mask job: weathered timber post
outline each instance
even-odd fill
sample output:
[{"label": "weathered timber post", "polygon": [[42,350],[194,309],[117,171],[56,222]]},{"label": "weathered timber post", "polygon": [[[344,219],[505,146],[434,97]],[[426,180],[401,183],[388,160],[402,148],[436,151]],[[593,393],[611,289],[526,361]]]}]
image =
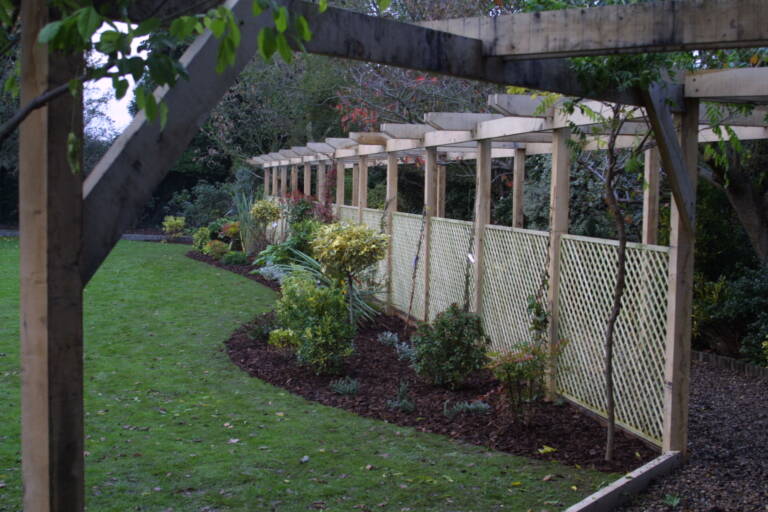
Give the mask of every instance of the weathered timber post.
[{"label": "weathered timber post", "polygon": [[644,175],[643,208],[642,235],[642,244],[658,244],[658,231],[659,213],[660,157],[657,147],[645,150]]},{"label": "weathered timber post", "polygon": [[[689,392],[691,353],[692,308],[695,234],[695,219],[691,220],[690,227],[687,227],[673,198],[671,209],[670,230],[669,282],[667,313],[667,332],[665,362],[664,411],[663,430],[663,451],[687,451]],[[694,99],[687,99],[685,103],[685,112],[681,117],[680,137],[683,160],[690,179],[692,196],[691,203],[695,204],[698,169],[697,163],[698,153],[698,129],[699,101]]]},{"label": "weathered timber post", "polygon": [[345,203],[345,165],[343,161],[337,159],[336,164],[336,203],[337,207],[336,212],[336,216],[340,215],[341,209]]},{"label": "weathered timber post", "polygon": [[484,239],[486,227],[490,222],[491,190],[491,167],[492,163],[491,154],[492,144],[490,140],[483,140],[478,142],[478,148],[476,164],[476,188],[475,192],[474,221],[473,273],[474,281],[473,295],[470,302],[471,310],[479,315],[482,310],[482,295],[484,267]]},{"label": "weathered timber post", "polygon": [[[550,195],[550,233],[548,263],[548,276],[547,309],[549,315],[548,332],[547,337],[551,353],[555,350],[559,340],[558,336],[559,326],[559,295],[561,252],[561,236],[568,233],[569,215],[570,177],[570,156],[567,142],[570,136],[570,128],[561,128],[553,131],[552,152],[552,165]],[[546,384],[547,399],[554,399],[556,392],[556,367],[551,363],[547,371]]]},{"label": "weathered timber post", "polygon": [[435,215],[438,217],[445,218],[446,186],[446,164],[437,164],[436,191],[436,210]]},{"label": "weathered timber post", "polygon": [[279,197],[279,167],[275,166],[272,170],[272,181],[271,194],[275,197]]},{"label": "weathered timber post", "polygon": [[368,189],[368,159],[364,156],[360,156],[358,162],[358,223],[363,223],[363,212],[366,207],[367,209]]},{"label": "weathered timber post", "polygon": [[311,196],[312,174],[312,168],[310,163],[304,163],[303,170],[304,170],[303,175],[303,192],[306,197]]},{"label": "weathered timber post", "polygon": [[516,228],[524,228],[524,195],[525,173],[525,168],[526,150],[518,147],[515,151],[513,165],[513,207],[512,226]]},{"label": "weathered timber post", "polygon": [[[83,240],[82,169],[72,169],[68,163],[68,137],[71,132],[82,140],[82,97],[65,94],[29,115],[20,128],[19,163],[20,275],[21,393],[23,510],[39,512],[75,512],[84,510],[84,452],[82,283],[79,262]],[[47,46],[37,43],[38,32],[49,20],[48,2],[41,0],[25,0],[21,5],[21,105],[26,104],[41,94],[74,78],[83,64],[82,57],[49,52]]]},{"label": "weathered timber post", "polygon": [[265,167],[263,168],[264,176],[264,199],[265,199],[269,198],[270,194],[271,174],[270,169]]},{"label": "weathered timber post", "polygon": [[386,258],[387,300],[387,313],[392,314],[394,310],[392,296],[392,280],[393,258],[393,223],[394,219],[393,214],[397,211],[398,189],[398,157],[396,153],[387,153],[386,195],[385,203],[386,215],[386,233],[390,238],[388,246]]},{"label": "weathered timber post", "polygon": [[284,198],[288,197],[288,167],[283,165],[280,169],[280,195]]},{"label": "weathered timber post", "polygon": [[328,199],[327,195],[326,180],[326,162],[322,162],[317,164],[317,197],[318,201],[322,204],[326,203]]},{"label": "weathered timber post", "polygon": [[429,321],[430,317],[430,286],[431,264],[431,244],[432,218],[435,214],[437,201],[437,147],[427,147],[425,151],[425,177],[424,200],[424,228],[423,233],[424,237],[422,245],[423,249],[423,253],[422,257],[424,272],[424,321]]},{"label": "weathered timber post", "polygon": [[359,168],[358,164],[353,164],[352,171],[351,206],[359,206]]},{"label": "weathered timber post", "polygon": [[299,189],[298,182],[298,164],[291,165],[290,186],[290,195],[293,196],[297,193]]}]

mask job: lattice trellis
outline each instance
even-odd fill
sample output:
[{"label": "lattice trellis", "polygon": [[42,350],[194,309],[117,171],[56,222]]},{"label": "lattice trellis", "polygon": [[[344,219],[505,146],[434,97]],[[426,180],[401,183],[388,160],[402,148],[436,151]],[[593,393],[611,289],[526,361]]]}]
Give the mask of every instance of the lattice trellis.
[{"label": "lattice trellis", "polygon": [[[627,250],[627,276],[621,311],[616,325],[614,355],[614,373],[617,423],[652,441],[660,443],[662,436],[663,387],[666,328],[668,248],[630,244]],[[617,262],[618,244],[613,241],[592,239],[567,235],[562,238],[559,316],[559,336],[568,342],[560,360],[558,387],[562,394],[605,417],[604,376],[604,333],[612,302]]]},{"label": "lattice trellis", "polygon": [[[367,209],[363,209],[363,224],[378,233],[384,233],[385,223],[385,212],[382,210],[366,208]],[[375,276],[376,282],[380,284],[383,290],[381,294],[377,294],[377,298],[382,301],[386,301],[386,284],[387,276],[386,257],[377,264]]]},{"label": "lattice trellis", "polygon": [[346,222],[352,224],[358,223],[358,208],[353,206],[348,206],[344,205],[339,207],[338,216],[340,221]]},{"label": "lattice trellis", "polygon": [[463,304],[465,300],[465,275],[468,270],[470,280],[468,294],[471,298],[473,281],[473,267],[467,267],[467,255],[473,250],[470,246],[472,238],[473,224],[469,222],[440,218],[433,218],[431,222],[430,259],[430,283],[429,316],[431,321],[437,314],[445,310],[453,303]]},{"label": "lattice trellis", "polygon": [[484,327],[491,340],[491,348],[496,351],[509,351],[521,342],[531,341],[528,307],[529,297],[540,289],[546,264],[548,233],[497,226],[488,226],[485,231],[484,244],[484,265],[481,315]]},{"label": "lattice trellis", "polygon": [[421,253],[418,262],[415,284],[413,280],[413,271],[422,225],[422,217],[418,215],[399,213],[394,213],[392,231],[392,272],[391,276],[392,300],[394,307],[403,312],[408,312],[411,295],[413,287],[413,306],[410,314],[417,318],[424,318],[424,278],[423,255],[425,244],[421,243]]}]

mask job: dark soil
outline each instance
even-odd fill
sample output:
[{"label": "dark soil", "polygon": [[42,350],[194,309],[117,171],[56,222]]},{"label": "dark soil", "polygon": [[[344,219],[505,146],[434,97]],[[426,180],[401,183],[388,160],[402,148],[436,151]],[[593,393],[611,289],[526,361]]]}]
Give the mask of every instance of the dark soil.
[{"label": "dark soil", "polygon": [[[657,483],[624,510],[633,512],[660,511],[763,512],[768,511],[768,380],[748,376],[704,362],[694,362],[692,368],[689,435],[689,459],[686,465],[671,476]],[[670,506],[678,500],[677,506]]]},{"label": "dark soil", "polygon": [[251,273],[255,268],[251,265],[225,265],[211,257],[194,250],[186,252],[186,256],[192,259],[202,262],[236,273],[270,288],[275,291],[280,291],[280,286],[278,282],[266,279],[258,273],[256,274]]},{"label": "dark soil", "polygon": [[[610,464],[603,461],[604,427],[572,405],[540,403],[533,405],[527,421],[514,418],[508,409],[498,383],[488,371],[480,371],[472,376],[463,388],[454,391],[430,385],[418,378],[406,362],[399,360],[393,347],[377,342],[379,332],[392,331],[402,335],[405,325],[399,318],[381,316],[376,324],[360,330],[355,340],[355,354],[349,358],[343,374],[358,380],[358,392],[353,395],[339,395],[330,389],[329,384],[339,377],[317,376],[307,368],[299,366],[292,355],[268,346],[258,325],[264,324],[264,316],[238,329],[226,343],[228,353],[233,362],[253,376],[320,403],[349,410],[357,414],[452,437],[467,442],[519,455],[557,461],[607,471],[628,472],[658,455],[644,443],[623,434],[618,435],[616,450],[617,460]],[[493,407],[492,413],[461,413],[449,419],[444,412],[444,405],[481,399]],[[415,406],[414,412],[408,413],[388,407],[387,402],[396,396],[401,382],[408,382],[409,397]],[[550,453],[539,453],[545,445],[556,450]]]}]

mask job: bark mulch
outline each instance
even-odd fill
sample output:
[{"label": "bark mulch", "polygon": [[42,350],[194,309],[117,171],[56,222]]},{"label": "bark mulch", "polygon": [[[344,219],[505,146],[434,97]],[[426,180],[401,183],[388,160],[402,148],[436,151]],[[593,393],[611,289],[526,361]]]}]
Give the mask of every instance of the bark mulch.
[{"label": "bark mulch", "polygon": [[687,464],[671,476],[656,483],[624,510],[628,512],[665,511],[744,512],[768,512],[768,380],[748,376],[704,362],[694,362],[692,367],[689,436],[689,458]]},{"label": "bark mulch", "polygon": [[[238,329],[226,343],[226,349],[233,362],[253,376],[325,405],[343,408],[360,415],[447,436],[470,443],[524,456],[557,461],[607,471],[628,472],[658,455],[642,442],[621,433],[617,435],[616,462],[607,464],[603,459],[605,428],[570,404],[534,404],[527,422],[514,417],[507,407],[498,383],[488,371],[480,371],[473,375],[463,388],[453,391],[427,384],[417,376],[406,362],[399,359],[394,348],[377,341],[377,334],[387,331],[397,332],[403,340],[404,324],[399,318],[380,316],[375,325],[361,328],[355,339],[355,354],[348,359],[343,375],[356,379],[359,386],[355,395],[339,395],[330,388],[331,382],[339,377],[318,376],[306,368],[298,365],[294,357],[267,344],[261,329],[266,319],[262,316]],[[444,407],[463,401],[483,400],[493,407],[491,413],[460,413],[451,418],[445,415]],[[416,409],[410,413],[389,408],[387,402],[396,397],[401,382],[408,383],[408,394]],[[555,449],[549,453],[545,446]]]}]

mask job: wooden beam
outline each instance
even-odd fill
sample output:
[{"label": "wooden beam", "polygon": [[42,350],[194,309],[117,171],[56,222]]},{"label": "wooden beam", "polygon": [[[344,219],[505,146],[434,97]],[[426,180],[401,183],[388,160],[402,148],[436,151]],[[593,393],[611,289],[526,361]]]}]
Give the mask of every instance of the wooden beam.
[{"label": "wooden beam", "polygon": [[658,244],[659,202],[660,174],[660,157],[657,147],[645,150],[644,173],[643,204],[642,237],[642,244]]},{"label": "wooden beam", "polygon": [[[684,90],[685,97],[712,101],[747,102],[764,103],[768,101],[768,68],[740,68],[736,69],[710,70],[689,74],[685,77]],[[768,29],[764,17],[762,25]],[[768,16],[768,5],[765,11]]]},{"label": "wooden beam", "polygon": [[[427,132],[434,130],[434,128],[425,124],[407,124],[385,123],[380,126],[381,131],[389,136],[393,139],[420,139]],[[391,139],[386,141],[387,146]]]},{"label": "wooden beam", "polygon": [[264,168],[264,197],[265,199],[269,197],[270,195],[271,176],[271,172],[269,168]]},{"label": "wooden beam", "polygon": [[386,213],[386,234],[390,237],[387,249],[386,263],[387,289],[387,307],[389,314],[394,310],[392,294],[393,256],[392,250],[393,218],[393,213],[397,212],[398,202],[398,158],[396,153],[387,153],[386,193],[385,205]]},{"label": "wooden beam", "polygon": [[359,165],[357,164],[353,164],[352,173],[352,178],[351,201],[351,205],[358,207],[359,205]]},{"label": "wooden beam", "polygon": [[317,199],[321,204],[325,204],[329,200],[326,182],[326,164],[322,162],[317,165]]},{"label": "wooden beam", "polygon": [[586,8],[578,8],[506,15],[423,22],[418,25],[467,37],[484,40],[484,54],[514,58],[541,58],[680,51],[768,46],[768,4],[762,0],[667,0],[660,1]]},{"label": "wooden beam", "polygon": [[[82,243],[82,172],[68,165],[68,140],[70,132],[82,140],[82,98],[65,94],[30,114],[20,127],[19,156],[20,284],[21,382],[21,448],[24,510],[40,512],[76,512],[84,510],[84,482],[83,335],[83,284],[79,272]],[[24,0],[21,5],[21,104],[25,104],[46,91],[76,77],[83,65],[82,58],[62,56],[37,43],[37,35],[49,19],[49,2],[42,0]]]},{"label": "wooden beam", "polygon": [[474,244],[473,251],[474,263],[473,267],[474,277],[474,286],[471,304],[472,311],[479,315],[482,313],[482,298],[484,267],[484,238],[487,226],[491,220],[491,188],[492,174],[491,145],[490,141],[480,141],[476,162],[476,181],[474,215]]},{"label": "wooden beam", "polygon": [[271,196],[279,196],[279,167],[272,167],[272,179]]},{"label": "wooden beam", "polygon": [[533,97],[529,95],[493,94],[488,96],[488,106],[494,110],[505,116],[540,117],[551,117],[553,108],[549,108],[542,112],[542,105],[546,99],[542,97]]},{"label": "wooden beam", "polygon": [[303,173],[303,192],[306,197],[312,196],[312,169],[310,164],[305,163],[303,167],[304,172]]},{"label": "wooden beam", "polygon": [[341,161],[336,161],[336,200],[337,210],[336,214],[338,215],[340,211],[340,207],[345,205],[345,164]]},{"label": "wooden beam", "polygon": [[[670,255],[669,264],[667,318],[667,333],[665,359],[664,412],[663,419],[662,447],[664,452],[673,451],[687,452],[688,417],[691,347],[695,225],[688,223],[693,221],[685,217],[676,196],[672,202],[670,224]],[[694,205],[698,172],[698,100],[692,99],[687,101],[686,109],[688,113],[682,117],[680,136],[686,175],[693,185],[691,192]]]},{"label": "wooden beam", "polygon": [[437,198],[437,148],[426,148],[425,157],[424,205],[424,224],[423,257],[424,279],[424,316],[423,321],[428,322],[430,319],[430,286],[431,264],[431,237],[432,217],[436,214]]},{"label": "wooden beam", "polygon": [[446,181],[447,177],[446,172],[446,165],[443,163],[437,165],[436,188],[436,208],[435,215],[438,217],[445,218],[446,187]]},{"label": "wooden beam", "polygon": [[295,164],[291,166],[290,181],[290,187],[289,192],[291,196],[292,196],[299,191],[299,186],[298,177],[299,179],[298,170],[299,165]]},{"label": "wooden beam", "polygon": [[526,149],[516,149],[514,158],[513,181],[513,208],[512,223],[513,227],[520,228],[524,228],[524,197],[525,175],[525,169]]},{"label": "wooden beam", "polygon": [[288,167],[283,165],[280,169],[280,196],[284,198],[288,198]]},{"label": "wooden beam", "polygon": [[[647,114],[655,135],[664,168],[667,172],[673,195],[677,203],[682,220],[689,229],[695,224],[695,183],[691,182],[690,175],[687,170],[681,146],[678,140],[670,107],[670,98],[664,84],[657,83],[642,92],[645,98]],[[695,115],[698,128],[698,103]]]},{"label": "wooden beam", "polygon": [[358,161],[358,222],[363,223],[363,210],[367,208],[368,192],[368,159],[362,155]]},{"label": "wooden beam", "polygon": [[501,118],[503,116],[499,114],[471,113],[443,112],[430,112],[424,114],[424,122],[436,129],[453,131],[474,130],[478,123]]},{"label": "wooden beam", "polygon": [[[570,134],[569,128],[561,128],[554,131],[552,147],[552,166],[550,190],[550,242],[549,240],[547,307],[549,316],[548,331],[548,340],[550,349],[554,352],[559,341],[558,333],[559,329],[559,295],[561,252],[561,236],[568,233],[569,217],[570,179],[570,151],[567,144]],[[546,390],[548,398],[552,399],[556,393],[556,369],[553,365],[547,369]]]}]

